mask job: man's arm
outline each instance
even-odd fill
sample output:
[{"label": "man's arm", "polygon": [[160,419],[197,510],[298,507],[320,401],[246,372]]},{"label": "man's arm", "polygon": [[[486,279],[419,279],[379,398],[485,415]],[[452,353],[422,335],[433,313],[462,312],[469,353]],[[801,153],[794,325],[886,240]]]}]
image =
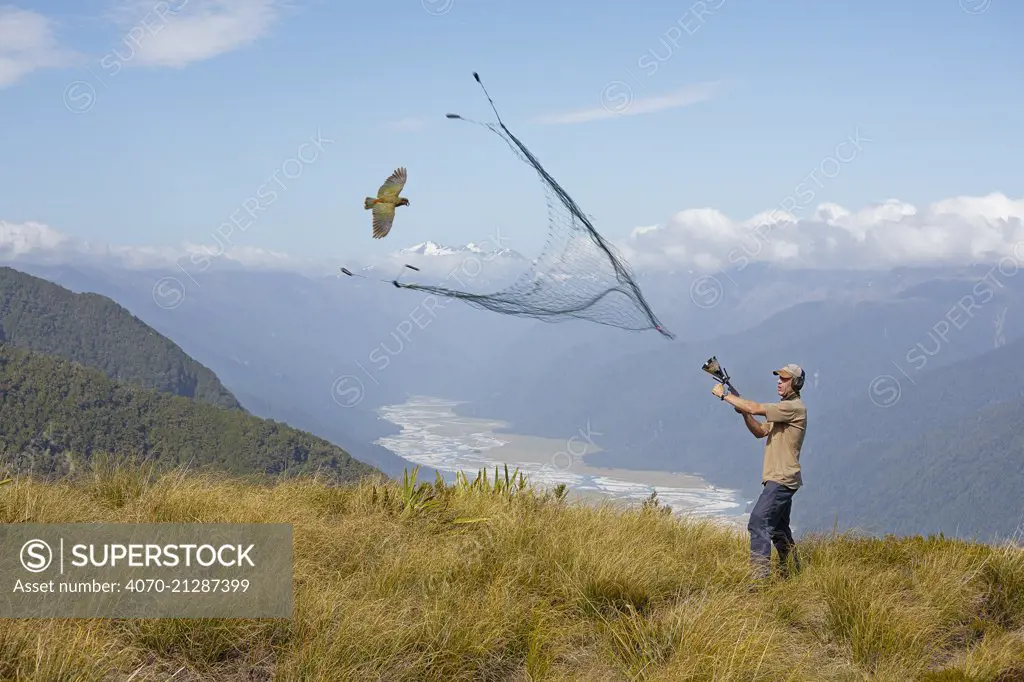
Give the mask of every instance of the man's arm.
[{"label": "man's arm", "polygon": [[724,396],[724,400],[741,412],[748,416],[753,415],[766,416],[766,410],[763,404],[740,397],[733,393]]},{"label": "man's arm", "polygon": [[[769,434],[773,423],[790,423],[801,417],[802,411],[797,404],[791,401],[784,401],[758,404],[751,401],[744,401],[740,405],[730,400],[730,404],[734,404],[736,410],[742,412],[747,426],[758,437],[763,437],[754,432],[755,427],[765,436]],[[759,424],[751,414],[764,414],[767,419],[766,423]],[[728,400],[733,396],[726,396],[724,400]],[[751,421],[756,426],[751,426]],[[757,409],[752,409],[755,405]]]},{"label": "man's arm", "polygon": [[770,422],[760,422],[748,413],[742,413],[745,424],[749,431],[758,439],[767,437],[770,431]]},{"label": "man's arm", "polygon": [[754,437],[760,439],[768,436],[771,428],[770,423],[757,421],[752,415],[766,415],[766,409],[762,404],[740,397],[738,393],[734,391],[733,393],[724,395],[723,399],[735,408],[735,410],[743,416],[745,425]]}]

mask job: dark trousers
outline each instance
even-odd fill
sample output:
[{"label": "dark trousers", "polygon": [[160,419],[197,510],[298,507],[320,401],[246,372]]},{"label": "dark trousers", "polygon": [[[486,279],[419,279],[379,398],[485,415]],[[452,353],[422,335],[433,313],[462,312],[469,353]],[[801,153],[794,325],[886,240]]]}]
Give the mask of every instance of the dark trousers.
[{"label": "dark trousers", "polygon": [[750,536],[751,562],[756,577],[768,577],[772,546],[774,545],[778,554],[782,576],[788,576],[788,565],[787,561],[792,553],[795,567],[799,571],[799,559],[790,528],[790,514],[793,496],[797,490],[767,480],[751,514],[748,525]]}]

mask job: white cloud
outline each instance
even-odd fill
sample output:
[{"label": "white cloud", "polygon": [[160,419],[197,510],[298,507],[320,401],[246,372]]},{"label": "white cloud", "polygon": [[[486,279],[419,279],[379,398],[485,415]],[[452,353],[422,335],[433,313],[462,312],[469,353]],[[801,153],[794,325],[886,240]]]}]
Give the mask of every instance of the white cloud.
[{"label": "white cloud", "polygon": [[[241,269],[298,272],[310,276],[340,276],[341,266],[366,277],[390,281],[400,274],[406,280],[441,282],[450,287],[486,286],[484,282],[514,278],[528,267],[526,260],[500,255],[501,241],[490,237],[483,244],[469,244],[459,250],[451,250],[445,247],[425,253],[414,253],[397,245],[390,251],[353,258],[343,262],[334,257],[305,258],[256,246],[226,245],[215,237],[205,244],[186,242],[176,246],[116,245],[75,239],[40,222],[12,223],[0,220],[0,264],[85,265],[123,268],[131,270],[175,270],[197,278],[209,270]],[[418,274],[403,268],[407,263],[420,269]]]},{"label": "white cloud", "polygon": [[[615,245],[636,269],[693,269],[709,271],[759,262],[807,268],[867,268],[924,265],[962,265],[980,262],[995,263],[1008,256],[1024,268],[1024,200],[995,193],[980,197],[954,197],[920,208],[894,199],[852,210],[834,204],[822,203],[806,221],[777,210],[763,212],[739,222],[712,208],[685,209],[671,216],[665,224],[639,227]],[[497,245],[488,241],[481,252],[454,251],[448,255],[418,255],[394,251],[343,263],[334,258],[304,258],[255,246],[233,246],[225,250],[215,239],[205,245],[186,243],[176,246],[118,246],[77,240],[39,222],[11,223],[0,220],[0,260],[11,262],[111,264],[133,269],[179,267],[198,274],[213,266],[300,271],[309,274],[335,274],[342,265],[356,272],[371,264],[378,276],[391,279],[407,262],[423,269],[422,276],[445,277],[456,271],[472,277],[482,269],[488,278],[520,274],[528,267],[528,262],[488,256]]]},{"label": "white cloud", "polygon": [[639,227],[616,245],[635,266],[656,268],[685,266],[708,270],[740,266],[757,261],[811,268],[887,267],[940,264],[955,265],[997,261],[1004,256],[1024,260],[1024,198],[1014,200],[998,192],[981,197],[953,197],[922,208],[892,199],[853,211],[831,203],[820,204],[810,219],[797,220],[793,215],[776,210],[763,212],[745,221],[735,221],[719,211],[711,208],[690,209],[674,214],[664,225]]},{"label": "white cloud", "polygon": [[16,224],[0,221],[0,256],[7,258],[16,258],[27,255],[45,254],[64,255],[72,255],[75,251],[75,246],[72,239],[42,223],[34,222]]},{"label": "white cloud", "polygon": [[202,272],[212,266],[238,266],[247,268],[331,272],[336,270],[335,263],[295,257],[288,254],[254,246],[233,246],[225,250],[217,240],[205,245],[186,242],[177,246],[117,245],[75,239],[45,224],[33,221],[17,224],[0,220],[0,260],[7,262],[25,262],[55,264],[77,264],[114,265],[130,269],[181,267],[192,273]]},{"label": "white cloud", "polygon": [[640,99],[635,99],[632,87],[623,81],[614,81],[606,86],[600,94],[601,106],[540,117],[535,122],[545,124],[569,124],[650,113],[683,107],[711,99],[719,92],[721,84],[717,82],[705,83],[692,86],[668,94]]},{"label": "white cloud", "polygon": [[37,70],[64,66],[69,64],[72,54],[60,47],[54,33],[51,21],[41,14],[11,6],[0,6],[0,89],[13,85],[29,74]]},{"label": "white cloud", "polygon": [[179,68],[194,62],[205,60],[236,49],[250,45],[266,35],[273,24],[277,21],[282,4],[281,0],[162,0],[118,0],[109,16],[125,32],[121,43],[111,52],[124,65],[156,66]]}]

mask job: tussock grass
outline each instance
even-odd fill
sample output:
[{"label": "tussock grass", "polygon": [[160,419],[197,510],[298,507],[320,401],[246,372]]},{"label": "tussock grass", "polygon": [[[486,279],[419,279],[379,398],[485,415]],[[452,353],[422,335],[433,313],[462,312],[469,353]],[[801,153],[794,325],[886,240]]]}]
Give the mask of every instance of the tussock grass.
[{"label": "tussock grass", "polygon": [[2,522],[283,522],[293,524],[295,609],[293,620],[9,620],[0,622],[0,679],[152,681],[156,680],[816,680],[1024,680],[1024,550],[1015,545],[991,546],[944,538],[863,538],[850,534],[806,538],[800,544],[803,571],[752,590],[748,583],[748,541],[745,533],[707,521],[673,519],[653,503],[629,510],[608,505],[578,506],[565,502],[563,491],[539,493],[517,476],[494,472],[455,484],[371,479],[340,487],[309,479],[261,482],[98,460],[91,469],[53,483],[19,478],[0,488]]}]

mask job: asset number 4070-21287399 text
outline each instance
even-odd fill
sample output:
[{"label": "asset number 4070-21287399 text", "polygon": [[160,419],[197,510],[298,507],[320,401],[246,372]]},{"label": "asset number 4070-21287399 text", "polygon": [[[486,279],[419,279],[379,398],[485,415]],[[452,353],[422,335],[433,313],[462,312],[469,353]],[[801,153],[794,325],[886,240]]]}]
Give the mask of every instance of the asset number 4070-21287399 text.
[{"label": "asset number 4070-21287399 text", "polygon": [[124,586],[125,591],[140,592],[180,592],[184,593],[245,592],[249,586],[249,579],[172,579],[166,581],[162,579],[141,579],[129,580]]}]

